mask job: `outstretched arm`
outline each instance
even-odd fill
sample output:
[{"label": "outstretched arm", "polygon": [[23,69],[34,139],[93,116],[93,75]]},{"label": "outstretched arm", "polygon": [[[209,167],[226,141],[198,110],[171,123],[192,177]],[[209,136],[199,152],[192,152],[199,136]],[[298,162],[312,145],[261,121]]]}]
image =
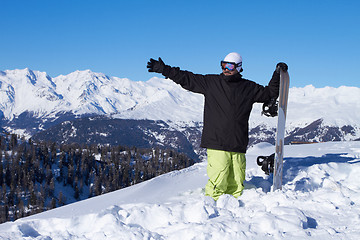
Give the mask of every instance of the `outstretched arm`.
[{"label": "outstretched arm", "polygon": [[192,73],[192,72],[180,70],[180,68],[176,67],[172,67],[168,65],[165,65],[165,64],[161,58],[159,56],[159,59],[157,60],[151,58],[148,63],[147,66],[149,72],[153,72],[160,73],[167,78],[169,78],[178,84],[179,84],[185,89],[193,92],[205,94],[206,84],[205,75],[196,74]]}]

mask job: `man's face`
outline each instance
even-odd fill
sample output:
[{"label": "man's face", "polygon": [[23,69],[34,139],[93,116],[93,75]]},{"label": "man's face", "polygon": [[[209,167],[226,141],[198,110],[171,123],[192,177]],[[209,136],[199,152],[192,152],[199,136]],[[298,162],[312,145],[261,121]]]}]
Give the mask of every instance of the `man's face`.
[{"label": "man's face", "polygon": [[227,69],[224,69],[222,70],[224,75],[227,76],[229,76],[234,75],[238,73],[239,72],[235,69],[231,71]]},{"label": "man's face", "polygon": [[225,76],[229,76],[234,75],[238,73],[237,69],[236,71],[237,64],[232,62],[221,61],[221,65],[223,73]]}]

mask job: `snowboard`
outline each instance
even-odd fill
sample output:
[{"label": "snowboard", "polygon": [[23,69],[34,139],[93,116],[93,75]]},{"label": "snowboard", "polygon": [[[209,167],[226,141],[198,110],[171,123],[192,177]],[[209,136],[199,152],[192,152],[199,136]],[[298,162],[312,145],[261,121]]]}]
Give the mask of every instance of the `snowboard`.
[{"label": "snowboard", "polygon": [[283,162],[284,150],[285,125],[286,121],[287,109],[289,89],[289,85],[290,81],[288,72],[283,72],[285,71],[280,70],[280,86],[279,91],[278,114],[278,118],[276,134],[275,150],[273,180],[273,191],[280,189],[282,189]]}]

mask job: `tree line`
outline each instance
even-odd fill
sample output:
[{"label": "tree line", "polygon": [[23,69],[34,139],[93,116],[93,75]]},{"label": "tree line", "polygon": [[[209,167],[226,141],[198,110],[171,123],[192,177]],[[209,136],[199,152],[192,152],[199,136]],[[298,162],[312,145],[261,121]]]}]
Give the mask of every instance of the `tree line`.
[{"label": "tree line", "polygon": [[38,213],[77,201],[96,196],[130,186],[174,170],[178,170],[193,165],[194,161],[185,155],[174,150],[157,148],[143,149],[133,147],[101,145],[58,144],[51,142],[35,142],[21,138],[14,134],[1,134],[0,139],[0,222],[13,221],[19,218]]}]

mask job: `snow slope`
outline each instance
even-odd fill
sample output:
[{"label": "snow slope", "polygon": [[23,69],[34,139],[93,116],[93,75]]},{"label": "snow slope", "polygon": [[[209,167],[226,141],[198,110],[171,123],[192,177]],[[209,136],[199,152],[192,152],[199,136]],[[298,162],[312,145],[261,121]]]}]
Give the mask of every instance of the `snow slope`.
[{"label": "snow slope", "polygon": [[360,173],[360,142],[331,142],[306,145],[285,145],[284,182],[283,191],[270,192],[272,178],[264,175],[255,162],[258,155],[267,155],[273,152],[274,147],[266,143],[255,145],[247,152],[247,170],[244,194],[238,199],[225,194],[216,202],[204,195],[203,190],[206,180],[206,161],[183,170],[172,172],[128,188],[89,199],[15,221],[15,222],[0,224],[0,239],[182,239],[264,239],[265,237],[277,239],[360,239],[360,184],[358,180]]}]

